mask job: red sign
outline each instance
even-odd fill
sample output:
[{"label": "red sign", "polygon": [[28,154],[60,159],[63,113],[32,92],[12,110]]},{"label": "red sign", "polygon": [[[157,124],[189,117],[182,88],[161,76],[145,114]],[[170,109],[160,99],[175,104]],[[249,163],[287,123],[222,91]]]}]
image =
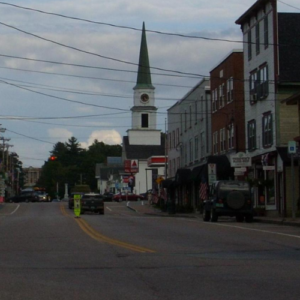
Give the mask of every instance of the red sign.
[{"label": "red sign", "polygon": [[155,166],[164,166],[167,160],[165,156],[153,156],[149,158],[148,159],[147,161],[148,167]]},{"label": "red sign", "polygon": [[124,163],[124,171],[127,173],[138,173],[139,169],[138,164],[138,160],[125,160]]}]

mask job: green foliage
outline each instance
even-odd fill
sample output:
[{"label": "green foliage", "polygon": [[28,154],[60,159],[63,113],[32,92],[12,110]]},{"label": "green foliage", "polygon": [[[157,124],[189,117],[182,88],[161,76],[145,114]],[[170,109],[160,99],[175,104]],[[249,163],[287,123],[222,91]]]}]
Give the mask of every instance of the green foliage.
[{"label": "green foliage", "polygon": [[121,156],[122,148],[120,145],[108,145],[96,140],[94,142],[88,149],[82,149],[79,143],[75,137],[71,137],[66,143],[59,142],[54,145],[50,154],[58,158],[54,161],[48,161],[43,165],[40,179],[39,180],[38,185],[46,188],[47,192],[51,195],[55,195],[58,182],[59,194],[60,198],[64,196],[64,186],[67,182],[70,191],[75,185],[88,185],[95,192],[97,188],[97,182],[95,178],[95,167],[97,163],[105,163],[107,156]]}]

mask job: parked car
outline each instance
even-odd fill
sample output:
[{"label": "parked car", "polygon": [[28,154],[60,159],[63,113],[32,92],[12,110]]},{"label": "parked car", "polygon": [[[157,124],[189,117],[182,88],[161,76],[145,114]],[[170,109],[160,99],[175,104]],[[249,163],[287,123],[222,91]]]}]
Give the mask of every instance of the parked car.
[{"label": "parked car", "polygon": [[73,209],[74,207],[74,195],[78,195],[78,194],[82,196],[85,194],[81,192],[73,192],[75,193],[71,193],[70,197],[69,195],[68,205],[69,209]]},{"label": "parked car", "polygon": [[84,194],[81,199],[81,214],[83,214],[87,211],[96,212],[94,213],[104,214],[104,206],[103,195],[98,194],[94,193],[86,193],[88,194]]},{"label": "parked car", "polygon": [[150,190],[147,190],[147,192],[139,194],[142,196],[146,199],[147,199],[148,195],[148,194],[152,194],[152,189],[148,189]]},{"label": "parked car", "polygon": [[135,194],[133,193],[118,193],[120,194],[115,194],[113,198],[113,201],[119,202],[124,201],[133,201],[144,200],[145,198],[144,196]]},{"label": "parked car", "polygon": [[39,197],[37,193],[32,191],[28,192],[24,192],[19,195],[14,196],[7,198],[6,202],[15,203],[24,202],[28,203],[29,202],[37,202],[39,201]]},{"label": "parked car", "polygon": [[42,202],[50,202],[51,200],[49,195],[45,192],[41,191],[38,191],[36,192],[39,198],[39,201]]},{"label": "parked car", "polygon": [[103,200],[107,202],[109,201],[113,201],[113,198],[114,194],[110,192],[107,192],[103,194]]},{"label": "parked car", "polygon": [[237,222],[243,222],[244,218],[246,222],[251,222],[253,219],[253,207],[251,191],[249,183],[245,181],[230,181],[223,180],[212,183],[209,195],[209,199],[204,201],[203,210],[203,220],[208,221],[217,222],[219,216],[227,216],[236,217]]}]

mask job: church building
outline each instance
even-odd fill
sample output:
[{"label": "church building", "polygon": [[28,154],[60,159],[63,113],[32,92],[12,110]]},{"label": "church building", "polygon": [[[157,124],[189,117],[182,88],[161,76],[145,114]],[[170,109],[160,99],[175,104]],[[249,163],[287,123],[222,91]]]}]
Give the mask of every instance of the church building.
[{"label": "church building", "polygon": [[[137,194],[143,193],[150,189],[154,189],[157,182],[161,179],[165,177],[166,160],[165,145],[165,139],[163,134],[157,128],[157,108],[155,105],[155,88],[152,84],[150,67],[146,36],[145,24],[143,23],[142,35],[140,49],[139,62],[136,85],[133,89],[133,106],[131,109],[132,124],[131,129],[127,129],[127,136],[123,136],[123,144],[122,157],[125,168],[124,176],[125,180],[129,178],[134,178],[134,186],[132,190]],[[129,179],[129,184],[133,181]]]}]

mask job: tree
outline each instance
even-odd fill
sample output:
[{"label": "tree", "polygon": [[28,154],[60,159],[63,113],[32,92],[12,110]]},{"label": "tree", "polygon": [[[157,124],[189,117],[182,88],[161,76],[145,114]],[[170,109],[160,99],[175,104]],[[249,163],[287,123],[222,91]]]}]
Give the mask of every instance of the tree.
[{"label": "tree", "polygon": [[75,137],[71,137],[66,143],[59,142],[54,145],[53,150],[49,152],[57,158],[53,161],[47,161],[42,168],[41,176],[38,184],[45,187],[48,192],[54,194],[56,191],[56,186],[58,182],[60,198],[64,195],[64,184],[68,183],[70,189],[76,185],[84,183],[89,185],[91,189],[96,191],[97,187],[97,182],[95,178],[95,167],[97,163],[104,163],[108,156],[121,156],[122,148],[120,145],[108,145],[97,140],[86,150],[81,148],[79,143]]}]

